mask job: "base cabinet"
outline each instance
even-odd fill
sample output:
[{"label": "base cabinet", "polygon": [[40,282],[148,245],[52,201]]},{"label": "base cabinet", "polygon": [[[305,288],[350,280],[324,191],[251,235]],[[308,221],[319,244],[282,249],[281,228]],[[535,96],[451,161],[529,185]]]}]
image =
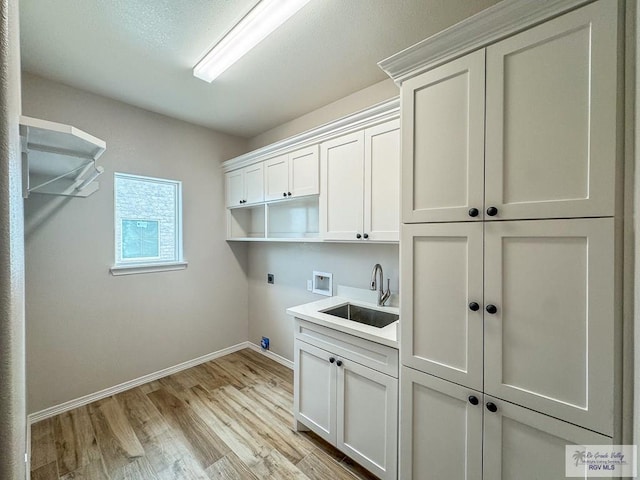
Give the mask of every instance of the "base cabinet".
[{"label": "base cabinet", "polygon": [[[338,347],[333,351],[323,349],[299,339],[295,339],[294,370],[294,416],[297,430],[309,429],[373,473],[381,479],[396,480],[397,474],[398,379],[349,359],[349,351],[344,349],[350,335],[343,334]],[[363,339],[357,339],[359,344],[354,347],[361,349]]]},{"label": "base cabinet", "polygon": [[473,390],[403,366],[401,373],[400,448],[400,477],[404,480],[527,480],[541,479],[548,480],[565,479],[565,465],[566,445],[611,445],[611,438],[483,394]]}]

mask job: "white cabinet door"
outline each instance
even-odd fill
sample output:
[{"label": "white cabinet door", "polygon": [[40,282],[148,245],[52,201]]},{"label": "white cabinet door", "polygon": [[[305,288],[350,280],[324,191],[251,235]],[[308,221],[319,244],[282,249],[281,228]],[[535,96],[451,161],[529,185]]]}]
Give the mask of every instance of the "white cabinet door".
[{"label": "white cabinet door", "polygon": [[319,194],[319,161],[318,146],[314,145],[309,147],[293,152],[288,155],[288,170],[289,186],[287,192],[292,197]]},{"label": "white cabinet door", "polygon": [[485,393],[492,395],[607,435],[613,435],[614,381],[614,331],[616,312],[614,257],[614,219],[607,218],[559,220],[490,222],[485,225],[485,307],[496,306],[495,314],[484,312],[485,370]]},{"label": "white cabinet door", "polygon": [[[445,479],[450,480],[482,480],[482,421],[483,415],[482,394],[478,392],[409,368],[403,367],[401,371],[400,448],[400,479],[405,480]],[[489,476],[484,479],[495,479]]]},{"label": "white cabinet door", "polygon": [[[485,396],[485,406],[494,405],[497,411],[492,412],[485,408],[484,415],[484,455],[483,469],[484,479],[499,480],[565,480],[566,445],[576,445],[576,451],[580,450],[579,445],[611,445],[612,439],[607,437],[527,409]],[[588,478],[585,471],[585,476],[580,478]]]},{"label": "white cabinet door", "polygon": [[225,174],[226,207],[231,207],[238,206],[244,203],[244,173],[242,169],[239,169]]},{"label": "white cabinet door", "polygon": [[264,187],[263,164],[262,162],[244,168],[244,199],[247,204],[263,202],[264,200]]},{"label": "white cabinet door", "polygon": [[284,154],[264,161],[264,200],[266,201],[286,198],[289,191],[289,160],[288,155]]},{"label": "white cabinet door", "polygon": [[618,64],[617,1],[601,1],[592,4],[509,38],[487,48],[487,85],[485,207],[498,207],[494,219],[557,218],[595,216],[612,216],[614,212],[615,167],[617,154],[617,100]]},{"label": "white cabinet door", "polygon": [[[404,82],[402,88],[402,218],[405,223],[478,220],[483,218],[485,64],[484,50],[480,50]],[[477,210],[475,218],[469,213],[472,208]]]},{"label": "white cabinet door", "polygon": [[401,299],[402,319],[400,333],[401,355],[403,364],[480,391],[483,387],[483,286],[483,227],[482,223],[468,223],[402,225],[401,280],[403,292]]},{"label": "white cabinet door", "polygon": [[364,193],[364,231],[368,236],[370,240],[399,241],[399,195],[400,181],[399,177],[400,167],[400,123],[398,119],[365,130]]},{"label": "white cabinet door", "polygon": [[397,436],[398,390],[397,379],[381,373],[352,361],[341,358],[337,364],[337,448],[382,479],[395,480],[397,476]]},{"label": "white cabinet door", "polygon": [[325,142],[321,144],[321,182],[320,205],[320,228],[323,238],[329,240],[356,240],[363,237],[364,169],[364,132],[360,131]]},{"label": "white cabinet door", "polygon": [[335,445],[336,441],[336,378],[335,356],[326,351],[295,339],[295,360],[296,369],[294,369],[294,404],[295,420],[301,422],[325,440]]}]

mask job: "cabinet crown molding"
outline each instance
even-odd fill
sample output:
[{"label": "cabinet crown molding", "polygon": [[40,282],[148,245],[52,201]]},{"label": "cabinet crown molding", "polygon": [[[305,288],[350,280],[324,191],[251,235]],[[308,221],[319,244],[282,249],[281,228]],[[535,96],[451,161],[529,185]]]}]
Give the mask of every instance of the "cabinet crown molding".
[{"label": "cabinet crown molding", "polygon": [[404,81],[429,69],[462,55],[490,44],[593,1],[593,0],[504,0],[438,33],[379,62],[378,66],[399,85]]},{"label": "cabinet crown molding", "polygon": [[228,172],[283,154],[339,136],[399,117],[400,111],[400,97],[395,97],[354,113],[285,139],[226,161],[222,164],[223,172]]}]

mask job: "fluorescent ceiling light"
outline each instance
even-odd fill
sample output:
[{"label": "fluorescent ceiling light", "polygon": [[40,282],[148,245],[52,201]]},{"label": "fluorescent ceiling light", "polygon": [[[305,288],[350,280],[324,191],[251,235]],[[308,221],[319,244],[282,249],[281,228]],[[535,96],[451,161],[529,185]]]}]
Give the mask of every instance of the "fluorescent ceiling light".
[{"label": "fluorescent ceiling light", "polygon": [[262,0],[210,51],[197,63],[193,70],[193,75],[210,83],[238,60],[303,7],[310,0]]}]

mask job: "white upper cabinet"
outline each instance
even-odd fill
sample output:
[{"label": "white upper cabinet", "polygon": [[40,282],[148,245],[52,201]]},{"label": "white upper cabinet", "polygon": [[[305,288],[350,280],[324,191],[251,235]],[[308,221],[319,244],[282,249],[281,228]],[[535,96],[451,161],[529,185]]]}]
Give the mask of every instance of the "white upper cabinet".
[{"label": "white upper cabinet", "polygon": [[484,334],[485,353],[484,388],[486,393],[608,435],[613,435],[614,401],[614,330],[616,314],[614,259],[614,220],[610,218],[515,222],[490,222],[485,225]]},{"label": "white upper cabinet", "polygon": [[399,120],[395,120],[331,140],[321,144],[320,162],[321,166],[320,227],[322,238],[329,240],[353,240],[398,241],[399,219]]},{"label": "white upper cabinet", "polygon": [[402,199],[403,223],[450,221],[479,220],[483,219],[484,127],[485,52],[481,50],[444,65],[404,82],[402,86],[402,119],[403,123],[402,144],[403,159],[402,168]]},{"label": "white upper cabinet", "polygon": [[225,174],[226,202],[226,207],[235,207],[250,204],[259,203],[264,201],[264,190],[263,163],[258,163],[241,169],[230,172]]},{"label": "white upper cabinet", "polygon": [[362,238],[364,198],[364,132],[356,132],[321,144],[321,182],[320,205],[320,231],[324,238],[335,240],[354,240]]},{"label": "white upper cabinet", "polygon": [[497,207],[496,219],[612,216],[614,212],[617,129],[617,14],[616,1],[595,3],[512,37],[487,48],[487,83],[485,208]]},{"label": "white upper cabinet", "polygon": [[405,81],[402,86],[403,150],[403,221],[407,223],[504,219],[530,219],[614,216],[617,154],[617,89],[619,78],[618,60],[617,1],[599,1],[569,13]]},{"label": "white upper cabinet", "polygon": [[290,196],[295,197],[307,195],[319,194],[319,162],[318,145],[314,145],[309,147],[292,152],[288,156],[288,170],[289,188],[287,192]]},{"label": "white upper cabinet", "polygon": [[319,194],[319,169],[318,146],[314,145],[288,154],[281,155],[264,161],[264,181],[265,201]]},{"label": "white upper cabinet", "polygon": [[287,198],[287,194],[289,190],[289,162],[288,155],[286,154],[264,161],[264,197],[265,201]]},{"label": "white upper cabinet", "polygon": [[400,152],[400,123],[398,119],[365,130],[364,197],[364,233],[368,235],[370,240],[399,241],[399,220]]}]

